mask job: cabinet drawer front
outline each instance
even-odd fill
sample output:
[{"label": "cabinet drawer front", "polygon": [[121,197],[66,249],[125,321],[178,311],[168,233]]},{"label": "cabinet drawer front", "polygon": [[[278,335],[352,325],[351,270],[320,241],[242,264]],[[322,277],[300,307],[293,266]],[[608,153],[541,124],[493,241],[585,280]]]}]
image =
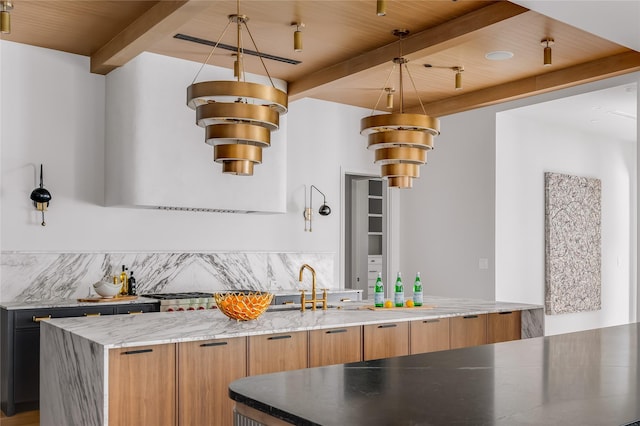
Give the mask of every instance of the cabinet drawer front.
[{"label": "cabinet drawer front", "polygon": [[364,343],[363,356],[364,360],[368,360],[407,355],[409,354],[409,322],[399,322],[395,323],[391,323],[364,325]]},{"label": "cabinet drawer front", "polygon": [[228,393],[229,384],[233,381],[246,376],[247,337],[242,337],[201,341],[183,342],[178,344],[178,425],[219,426],[233,426],[234,401],[229,398]]},{"label": "cabinet drawer front", "polygon": [[412,354],[431,352],[450,349],[449,337],[450,331],[449,318],[442,318],[438,319],[418,320],[410,322],[410,350]]},{"label": "cabinet drawer front", "polygon": [[380,256],[369,256],[368,259],[368,263],[370,266],[373,265],[382,265],[382,257]]},{"label": "cabinet drawer front", "polygon": [[20,310],[16,312],[15,319],[16,319],[15,326],[17,329],[24,328],[38,328],[41,320],[52,318],[79,317],[80,316],[92,316],[97,314],[104,315],[110,315],[114,313],[114,309],[112,305],[108,306],[94,306],[82,307],[60,308],[25,310]]},{"label": "cabinet drawer front", "polygon": [[362,360],[362,327],[358,326],[353,326],[349,327],[345,327],[321,330],[313,330],[309,332],[309,361],[310,367],[353,362],[358,362]]},{"label": "cabinet drawer front", "polygon": [[307,332],[292,332],[267,335],[249,336],[249,352],[248,374],[253,375],[297,369],[306,368],[308,363],[307,361],[308,353],[308,341]]},{"label": "cabinet drawer front", "polygon": [[490,313],[487,322],[487,335],[488,343],[494,343],[513,340],[519,340],[521,337],[521,311],[509,311],[511,312]]},{"label": "cabinet drawer front", "polygon": [[450,318],[450,343],[451,349],[473,346],[482,345],[487,343],[487,314],[481,314],[479,315],[469,315]]},{"label": "cabinet drawer front", "polygon": [[176,344],[162,344],[158,345],[111,349],[109,353],[109,424],[120,425],[145,425],[164,426],[175,425],[176,411]]}]

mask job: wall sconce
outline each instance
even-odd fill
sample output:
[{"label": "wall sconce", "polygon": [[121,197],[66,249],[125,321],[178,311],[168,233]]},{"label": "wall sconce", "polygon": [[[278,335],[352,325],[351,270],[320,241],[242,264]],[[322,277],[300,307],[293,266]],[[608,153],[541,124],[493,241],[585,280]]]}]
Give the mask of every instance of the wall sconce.
[{"label": "wall sconce", "polygon": [[377,0],[377,16],[385,16],[386,14],[386,0]]},{"label": "wall sconce", "polygon": [[548,66],[552,65],[552,51],[551,47],[554,43],[554,39],[549,37],[545,38],[541,40],[541,45],[544,46],[543,63],[544,66]]},{"label": "wall sconce", "polygon": [[40,172],[40,184],[38,188],[34,189],[31,193],[30,198],[33,202],[36,209],[42,213],[42,220],[41,225],[46,227],[44,216],[44,212],[46,211],[50,201],[52,197],[49,191],[43,187],[43,166],[41,163]]},{"label": "wall sconce", "polygon": [[305,27],[305,24],[301,22],[294,22],[290,25],[297,27],[294,33],[294,51],[297,52],[301,52],[303,49],[302,31],[300,29]]},{"label": "wall sconce", "polygon": [[6,0],[0,0],[0,32],[3,34],[11,34],[11,19],[10,12],[13,8],[12,1]]},{"label": "wall sconce", "polygon": [[318,188],[311,184],[309,199],[309,206],[306,205],[306,184],[305,187],[305,208],[303,214],[305,222],[305,231],[312,232],[312,218],[313,206],[312,199],[313,189],[319,192],[323,197],[323,204],[319,207],[318,213],[323,216],[327,216],[331,213],[331,209],[326,203],[326,198],[324,194]]}]

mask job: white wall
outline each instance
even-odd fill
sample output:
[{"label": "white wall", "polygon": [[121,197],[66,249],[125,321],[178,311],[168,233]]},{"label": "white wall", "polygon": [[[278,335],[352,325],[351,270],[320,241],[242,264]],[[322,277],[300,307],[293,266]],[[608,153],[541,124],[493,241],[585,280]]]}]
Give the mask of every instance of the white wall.
[{"label": "white wall", "polygon": [[[494,242],[494,211],[495,189],[494,181],[495,159],[495,124],[486,111],[479,112],[463,113],[441,118],[441,135],[435,139],[435,149],[428,153],[427,164],[421,167],[421,177],[415,180],[413,189],[400,192],[401,203],[400,224],[400,268],[409,281],[420,270],[425,294],[488,299],[494,299],[494,271],[493,264]],[[490,265],[489,269],[479,269],[479,259],[487,259]]]},{"label": "white wall", "polygon": [[[496,142],[496,114],[514,108],[639,81],[640,73],[635,73],[546,94],[452,115],[441,118],[441,135],[436,140],[436,149],[429,154],[428,164],[422,167],[420,180],[415,181],[413,190],[401,192],[400,251],[400,269],[408,276],[419,270],[422,274],[426,294],[482,298],[543,304],[544,280],[532,287],[526,277],[532,273],[525,253],[517,259],[521,271],[519,279],[504,279],[495,267],[504,265],[496,252],[508,250],[503,239],[496,241],[496,222],[507,213],[496,211],[496,187],[504,182],[496,175]],[[634,212],[631,217],[625,212],[630,223],[630,259],[622,260],[628,264],[630,288],[625,281],[626,290],[617,288],[613,292],[614,298],[627,290],[632,296],[615,308],[622,310],[624,315],[629,316],[630,300],[637,299],[636,293],[637,244]],[[562,315],[557,323],[548,324],[547,332],[580,326],[571,320],[566,324]],[[527,200],[536,204],[542,221],[544,210],[544,197],[533,194]],[[629,171],[629,191],[635,191],[638,179],[635,163]],[[516,223],[520,231],[508,237],[516,239],[529,231],[529,222]],[[627,193],[633,209],[637,209],[637,196]],[[544,233],[531,237],[543,248]],[[488,269],[481,269],[479,263],[482,258],[488,259]],[[595,320],[589,326],[604,326],[605,322]],[[543,274],[543,265],[539,266],[538,274]],[[514,179],[523,179],[519,173]],[[627,152],[634,159],[635,154]],[[604,162],[600,166],[608,168]]]},{"label": "white wall", "polygon": [[545,283],[544,172],[556,172],[601,179],[602,188],[601,211],[601,297],[602,309],[597,311],[558,315],[545,315],[546,335],[629,323],[635,306],[630,299],[631,226],[634,207],[630,202],[635,192],[636,143],[627,141],[607,139],[586,131],[539,123],[520,116],[517,110],[500,113],[497,118],[496,219],[496,298],[500,300],[520,300],[544,305]]},{"label": "white wall", "polygon": [[[89,74],[89,58],[15,43],[1,41],[0,45],[2,82],[1,251],[90,252],[95,251],[304,251],[336,253],[335,266],[340,255],[341,168],[376,173],[364,136],[359,136],[359,121],[369,110],[307,99],[291,103],[288,115],[287,182],[287,213],[274,215],[245,215],[187,212],[104,207],[105,93],[105,76]],[[303,232],[304,184],[314,184],[324,192],[334,213],[327,217],[314,216],[313,233]],[[39,216],[29,200],[29,194],[36,186],[36,167],[42,162],[45,167],[45,186],[53,195],[45,227],[39,226]],[[337,265],[334,280],[341,279]]]}]

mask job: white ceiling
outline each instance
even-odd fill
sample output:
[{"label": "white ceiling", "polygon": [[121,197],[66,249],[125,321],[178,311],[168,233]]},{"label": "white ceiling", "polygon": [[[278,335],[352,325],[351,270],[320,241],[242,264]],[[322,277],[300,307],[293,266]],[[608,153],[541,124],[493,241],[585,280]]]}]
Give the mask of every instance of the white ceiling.
[{"label": "white ceiling", "polygon": [[[534,105],[511,111],[519,116],[552,124],[560,124],[623,140],[636,141],[638,133],[637,120],[637,84],[629,84],[621,86]],[[512,0],[512,2],[635,50],[640,52],[640,0]]]},{"label": "white ceiling", "polygon": [[511,110],[507,113],[526,119],[557,126],[569,127],[601,136],[603,140],[612,139],[635,142],[637,138],[637,84],[634,83],[550,101]]},{"label": "white ceiling", "polygon": [[[557,20],[589,32],[640,52],[640,0],[556,0],[552,1],[546,0],[510,0],[515,3]],[[561,43],[561,39],[556,42]]]}]

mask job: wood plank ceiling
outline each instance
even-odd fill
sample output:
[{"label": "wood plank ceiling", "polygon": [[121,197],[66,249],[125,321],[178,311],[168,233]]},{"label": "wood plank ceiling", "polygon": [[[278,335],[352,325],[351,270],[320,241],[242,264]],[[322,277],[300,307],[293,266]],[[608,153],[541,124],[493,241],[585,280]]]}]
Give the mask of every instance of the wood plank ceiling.
[{"label": "wood plank ceiling", "polygon": [[[240,2],[239,11],[249,17],[248,26],[260,52],[301,61],[296,65],[265,59],[269,74],[288,82],[290,100],[311,97],[373,109],[385,85],[398,90],[398,71],[392,71],[392,60],[402,48],[411,76],[404,84],[404,111],[419,112],[421,99],[428,114],[440,116],[634,71],[640,70],[640,53],[626,48],[506,1],[387,0],[387,16],[376,16],[376,0],[248,0]],[[238,3],[234,0],[209,1],[199,0],[184,1],[14,0],[11,34],[1,36],[6,40],[91,56],[91,72],[105,74],[145,51],[191,60],[202,63],[212,49],[208,46],[174,38],[178,33],[215,42],[229,21],[227,16],[238,12]],[[234,60],[231,52],[218,49],[209,64],[231,68]],[[553,65],[543,67],[543,48],[540,42],[545,37],[553,37]],[[303,52],[293,51],[293,22],[303,22]],[[245,55],[245,71],[264,75],[265,71],[257,58]],[[488,61],[484,54],[497,50],[513,52],[512,60]],[[455,90],[453,67],[463,67],[463,89]],[[232,25],[220,42],[236,46],[236,28]],[[401,44],[391,32],[398,28],[407,28],[411,33]],[[246,49],[254,49],[245,31],[242,42]],[[384,109],[384,98],[378,109]]]}]

